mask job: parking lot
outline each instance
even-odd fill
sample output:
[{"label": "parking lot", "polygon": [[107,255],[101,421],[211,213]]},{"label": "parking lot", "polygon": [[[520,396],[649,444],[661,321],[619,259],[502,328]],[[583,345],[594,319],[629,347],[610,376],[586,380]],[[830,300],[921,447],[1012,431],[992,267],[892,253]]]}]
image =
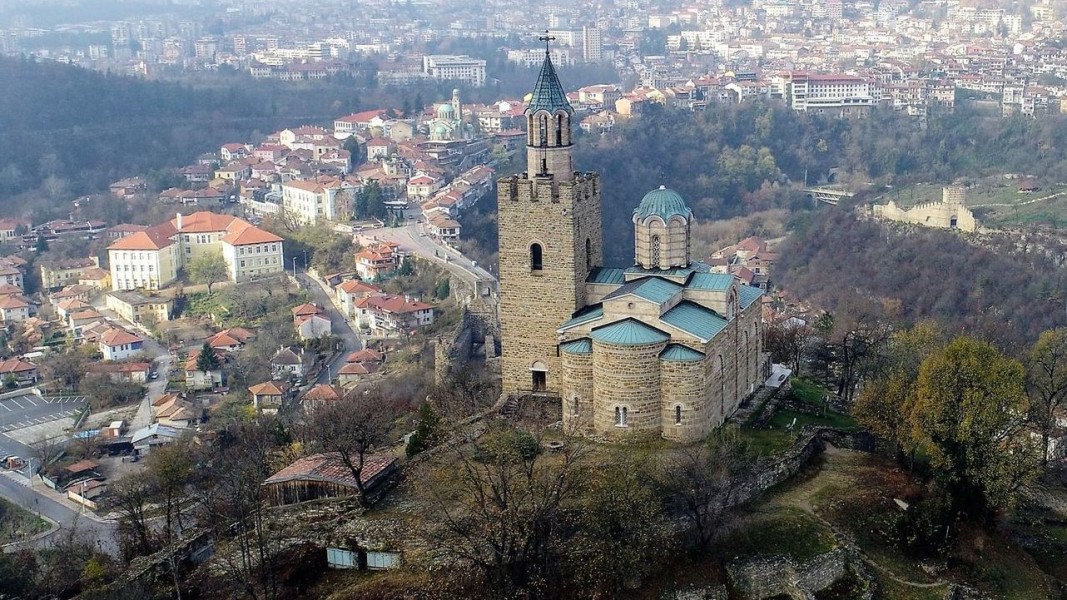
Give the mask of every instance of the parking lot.
[{"label": "parking lot", "polygon": [[60,397],[40,397],[32,395],[25,395],[0,400],[0,433],[5,433],[17,430],[36,426],[65,417],[72,417],[82,408],[86,399],[82,396]]},{"label": "parking lot", "polygon": [[0,400],[0,454],[13,454],[26,458],[30,452],[30,447],[37,441],[63,435],[65,429],[72,426],[75,416],[87,400],[82,396],[58,397],[41,397],[28,394]]}]

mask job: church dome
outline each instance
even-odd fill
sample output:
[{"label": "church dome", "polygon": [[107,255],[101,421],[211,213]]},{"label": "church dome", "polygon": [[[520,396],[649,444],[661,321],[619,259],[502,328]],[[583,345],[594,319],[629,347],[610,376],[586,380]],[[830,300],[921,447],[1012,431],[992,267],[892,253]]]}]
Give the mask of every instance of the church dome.
[{"label": "church dome", "polygon": [[447,127],[443,124],[438,124],[433,131],[434,136],[442,140],[446,135],[447,136],[449,132]]},{"label": "church dome", "polygon": [[438,106],[437,110],[437,114],[438,118],[445,119],[451,119],[453,116],[453,108],[451,104],[445,103]]},{"label": "church dome", "polygon": [[681,216],[687,220],[691,217],[692,213],[683,198],[676,192],[662,186],[646,194],[634,212],[635,217],[639,220],[655,215],[666,221],[675,216]]}]

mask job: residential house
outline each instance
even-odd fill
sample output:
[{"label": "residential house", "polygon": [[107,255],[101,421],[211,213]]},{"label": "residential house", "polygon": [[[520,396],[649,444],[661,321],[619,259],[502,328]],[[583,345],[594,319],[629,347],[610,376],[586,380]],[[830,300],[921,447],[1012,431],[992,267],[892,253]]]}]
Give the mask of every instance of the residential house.
[{"label": "residential house", "polygon": [[152,406],[153,415],[155,422],[161,425],[178,429],[184,429],[197,424],[203,411],[192,402],[185,399],[182,395],[172,393],[163,395],[153,401]]},{"label": "residential house", "polygon": [[251,398],[253,407],[259,412],[267,414],[276,414],[291,394],[291,387],[284,381],[269,381],[252,386],[248,388]]},{"label": "residential house", "polygon": [[88,268],[99,268],[99,259],[95,257],[67,259],[41,264],[41,274],[42,288],[46,290],[52,290],[78,283]]},{"label": "residential house", "polygon": [[123,382],[134,383],[146,383],[151,369],[151,362],[138,361],[136,362],[124,362],[116,363],[98,362],[90,364],[87,369],[87,373],[96,374],[103,373],[108,375],[111,380],[117,383]]},{"label": "residential house", "polygon": [[146,181],[140,177],[132,177],[119,180],[109,185],[109,191],[117,198],[124,199],[139,194],[144,193],[147,189]]},{"label": "residential house", "polygon": [[49,295],[49,301],[54,307],[65,300],[74,299],[80,300],[89,303],[95,290],[91,287],[79,284],[74,285],[70,285],[57,292],[53,293]]},{"label": "residential house", "polygon": [[272,377],[276,379],[287,380],[306,378],[310,371],[312,357],[306,353],[302,347],[288,347],[282,346],[270,360]]},{"label": "residential house", "polygon": [[23,274],[21,269],[11,266],[6,266],[0,265],[0,284],[12,285],[24,290]]},{"label": "residential house", "polygon": [[0,298],[0,321],[7,324],[24,320],[30,317],[30,303],[19,295],[11,295]]},{"label": "residential house", "polygon": [[20,385],[29,385],[37,382],[38,378],[38,371],[37,367],[34,363],[18,358],[10,358],[8,359],[0,360],[0,380],[5,382],[12,379]]},{"label": "residential house", "polygon": [[103,315],[90,308],[71,312],[67,318],[67,322],[69,327],[77,338],[79,335],[79,331],[95,323],[105,323],[105,319]]},{"label": "residential house", "polygon": [[121,361],[132,357],[142,352],[144,343],[143,339],[138,336],[121,329],[114,327],[105,331],[100,337],[98,343],[99,350],[103,354],[104,360],[113,361]]},{"label": "residential house", "polygon": [[712,272],[731,273],[736,275],[747,284],[766,289],[769,283],[773,265],[777,258],[777,254],[769,249],[768,244],[760,238],[755,236],[750,236],[737,244],[725,247],[713,253],[708,261],[712,268]]},{"label": "residential house", "polygon": [[398,244],[394,242],[383,242],[365,247],[355,254],[356,271],[359,277],[366,281],[378,280],[389,276],[399,268],[401,261],[401,255]]},{"label": "residential house", "polygon": [[21,238],[23,233],[29,231],[30,222],[20,219],[2,218],[0,221],[0,243],[4,243]]},{"label": "residential house", "polygon": [[103,290],[111,288],[111,277],[109,271],[98,267],[92,267],[84,270],[78,281],[78,285],[85,286],[97,290]]},{"label": "residential house", "polygon": [[209,346],[217,351],[234,352],[238,350],[254,338],[255,334],[245,328],[235,327],[220,331],[206,340]]},{"label": "residential house", "polygon": [[431,235],[451,246],[458,243],[460,236],[461,225],[456,221],[443,214],[438,213],[427,216],[427,227]]},{"label": "residential house", "polygon": [[224,381],[223,372],[223,367],[228,357],[226,353],[217,350],[213,350],[218,360],[219,367],[206,371],[200,370],[197,365],[201,349],[197,349],[190,351],[184,364],[184,369],[186,381],[186,389],[194,390],[211,389],[222,386]]},{"label": "residential house", "polygon": [[343,307],[346,318],[350,318],[356,316],[356,303],[369,296],[382,294],[381,290],[377,287],[356,279],[351,279],[338,284],[335,289],[336,297]]},{"label": "residential house", "polygon": [[315,339],[332,334],[332,324],[329,317],[322,308],[315,304],[311,303],[301,305],[291,309],[298,336],[302,340]]},{"label": "residential house", "polygon": [[86,301],[76,298],[71,298],[58,302],[55,306],[56,312],[61,319],[69,324],[70,315],[92,309],[91,305]]},{"label": "residential house", "polygon": [[338,383],[344,388],[350,388],[374,378],[380,374],[381,366],[385,359],[385,355],[369,348],[364,349],[351,353],[346,357],[346,364],[338,372]]},{"label": "residential house", "polygon": [[[279,506],[326,498],[354,496],[359,494],[355,480],[350,469],[346,467],[336,453],[314,455],[302,458],[274,474],[263,482],[262,487],[269,504]],[[386,480],[396,469],[396,458],[388,455],[371,455],[366,458],[360,474],[360,484],[369,492]]]},{"label": "residential house", "polygon": [[407,185],[407,192],[408,198],[420,203],[430,197],[445,184],[443,178],[433,176],[425,174],[421,174],[408,180]]},{"label": "residential house", "polygon": [[432,324],[434,313],[434,307],[406,296],[393,295],[370,296],[357,303],[357,315],[361,327],[369,328],[376,335],[388,337],[409,333],[421,327]]},{"label": "residential house", "polygon": [[153,295],[147,295],[134,291],[117,291],[106,294],[106,306],[128,322],[135,323],[152,322],[158,323],[170,320],[172,305],[172,299]]},{"label": "residential house", "polygon": [[315,384],[301,399],[301,404],[305,412],[311,412],[327,404],[341,399],[345,393],[343,389],[333,385],[327,384]]}]

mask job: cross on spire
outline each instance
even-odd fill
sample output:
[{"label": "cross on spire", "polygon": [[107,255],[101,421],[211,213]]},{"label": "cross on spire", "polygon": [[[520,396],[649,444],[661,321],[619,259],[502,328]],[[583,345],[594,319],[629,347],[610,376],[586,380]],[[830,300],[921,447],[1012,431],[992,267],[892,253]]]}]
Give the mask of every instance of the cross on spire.
[{"label": "cross on spire", "polygon": [[549,53],[549,42],[556,40],[556,37],[548,35],[550,31],[546,30],[543,35],[539,36],[537,40],[545,42],[546,50],[546,55],[550,54]]}]

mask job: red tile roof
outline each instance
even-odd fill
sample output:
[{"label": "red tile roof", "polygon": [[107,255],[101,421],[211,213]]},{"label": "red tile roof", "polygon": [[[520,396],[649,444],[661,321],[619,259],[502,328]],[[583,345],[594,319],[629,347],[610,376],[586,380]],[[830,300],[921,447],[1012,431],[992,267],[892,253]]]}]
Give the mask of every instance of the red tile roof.
[{"label": "red tile roof", "polygon": [[[328,482],[355,488],[355,480],[350,470],[342,462],[338,454],[334,453],[317,454],[300,459],[274,474],[265,481],[264,485],[287,482],[297,480]],[[373,455],[366,457],[360,476],[362,483],[366,486],[381,475],[391,470],[396,461],[395,457],[383,455]]]},{"label": "red tile roof", "polygon": [[101,342],[108,346],[116,346],[126,344],[131,344],[144,341],[140,337],[118,328],[113,328],[108,330],[101,335]]}]

